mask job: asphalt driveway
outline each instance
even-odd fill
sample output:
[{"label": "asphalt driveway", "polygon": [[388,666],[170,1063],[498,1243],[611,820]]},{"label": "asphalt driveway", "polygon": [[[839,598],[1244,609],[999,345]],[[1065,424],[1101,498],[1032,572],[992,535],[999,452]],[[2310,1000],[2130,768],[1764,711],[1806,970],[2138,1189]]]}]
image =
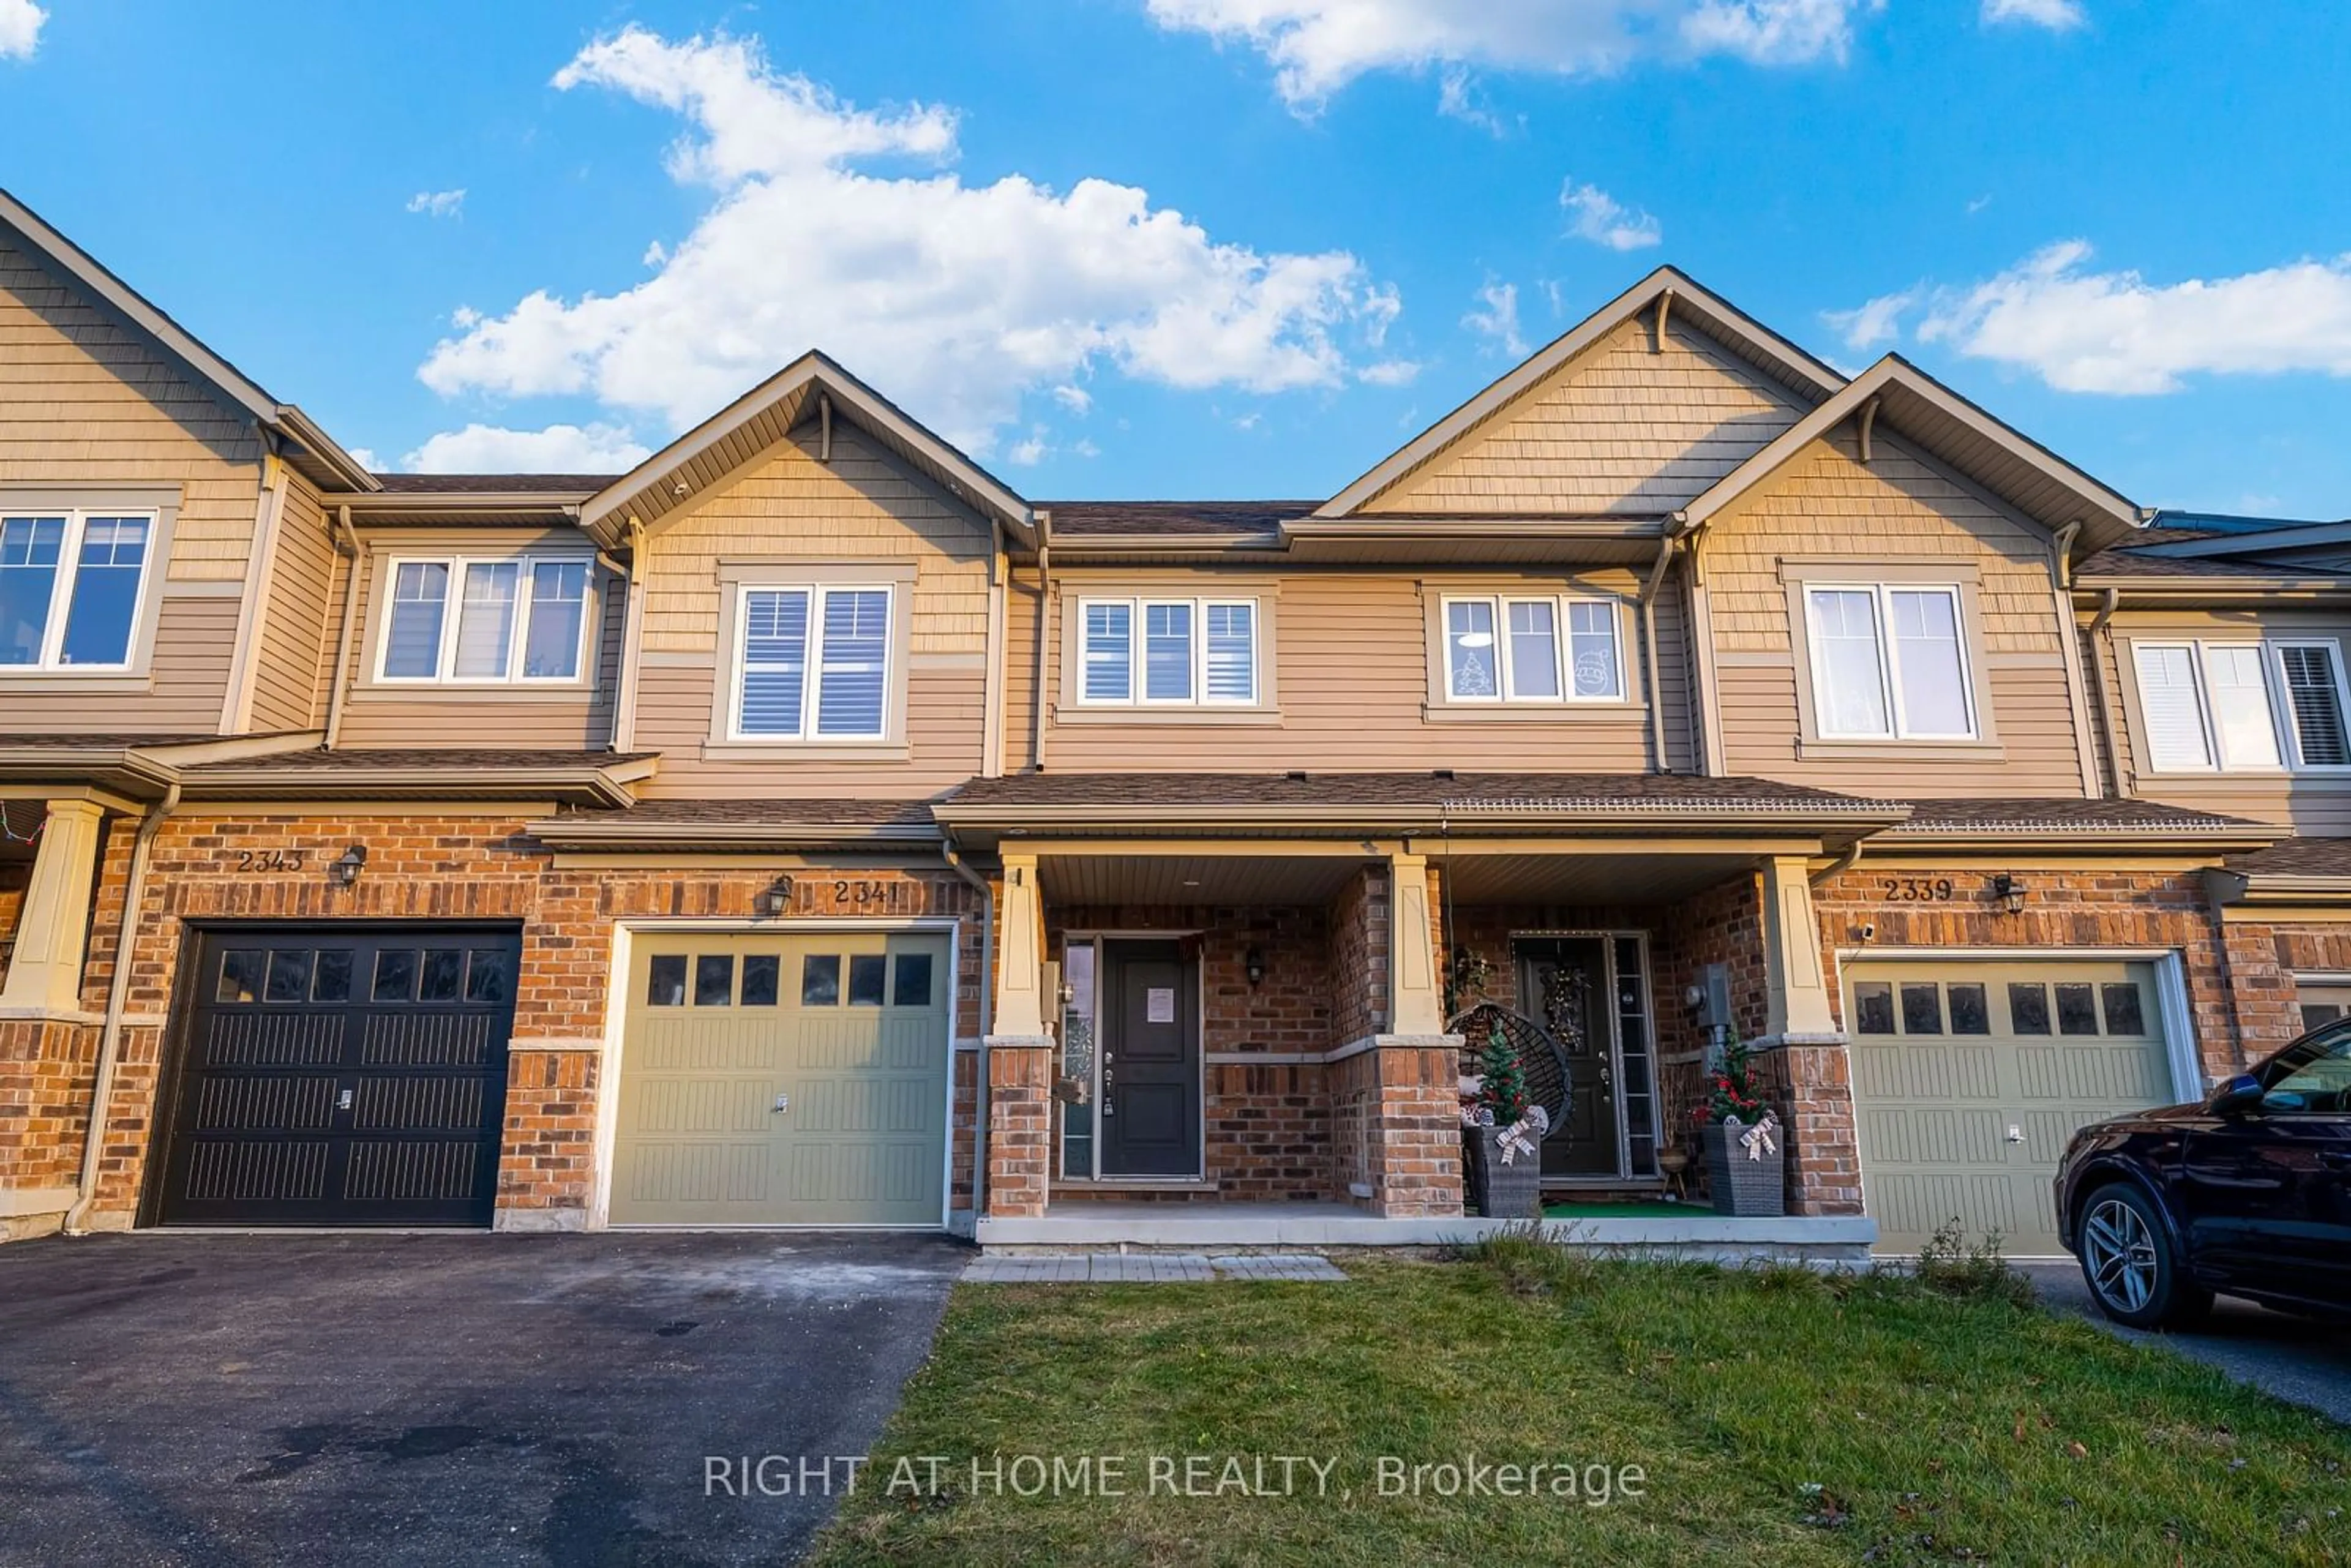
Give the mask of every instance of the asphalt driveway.
[{"label": "asphalt driveway", "polygon": [[2230,1296],[2218,1297],[2210,1318],[2193,1332],[2147,1333],[2115,1324],[2095,1309],[2076,1264],[2022,1264],[2051,1308],[2078,1312],[2121,1338],[2159,1344],[2224,1371],[2235,1380],[2319,1411],[2340,1422],[2351,1425],[2351,1327],[2326,1324],[2270,1311],[2250,1301]]},{"label": "asphalt driveway", "polygon": [[865,1453],[927,1349],[967,1250],[944,1239],[666,1234],[582,1236],[253,1236],[164,1233],[12,1244],[0,1254],[0,1563],[692,1563],[790,1561],[831,1511],[820,1484],[801,1490],[799,1458]]}]

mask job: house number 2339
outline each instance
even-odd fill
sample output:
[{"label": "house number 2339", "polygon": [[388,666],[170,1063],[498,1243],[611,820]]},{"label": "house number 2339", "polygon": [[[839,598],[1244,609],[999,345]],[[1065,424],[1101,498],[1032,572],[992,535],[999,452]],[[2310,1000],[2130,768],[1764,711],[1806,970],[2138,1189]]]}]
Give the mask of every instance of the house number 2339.
[{"label": "house number 2339", "polygon": [[1881,878],[1881,896],[1887,902],[1948,902],[1955,897],[1954,882],[1948,878]]}]

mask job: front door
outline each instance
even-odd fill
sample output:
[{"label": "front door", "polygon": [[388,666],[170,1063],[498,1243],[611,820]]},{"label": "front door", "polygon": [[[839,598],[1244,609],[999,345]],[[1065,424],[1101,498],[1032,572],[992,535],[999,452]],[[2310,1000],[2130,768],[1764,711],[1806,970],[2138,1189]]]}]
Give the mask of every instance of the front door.
[{"label": "front door", "polygon": [[1196,966],[1176,942],[1108,942],[1103,944],[1101,1168],[1103,1176],[1198,1176],[1201,1173],[1201,1069]]},{"label": "front door", "polygon": [[1547,1029],[1565,1052],[1573,1098],[1564,1126],[1553,1128],[1542,1146],[1541,1175],[1558,1177],[1616,1177],[1624,1175],[1620,1152],[1616,1045],[1608,995],[1604,946],[1598,937],[1525,937],[1515,943],[1518,1009]]}]

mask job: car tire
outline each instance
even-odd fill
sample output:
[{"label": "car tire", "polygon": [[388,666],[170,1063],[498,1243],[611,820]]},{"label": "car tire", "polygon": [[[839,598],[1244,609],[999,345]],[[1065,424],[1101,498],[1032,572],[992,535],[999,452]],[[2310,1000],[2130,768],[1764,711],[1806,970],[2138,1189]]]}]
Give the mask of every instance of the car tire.
[{"label": "car tire", "polygon": [[2128,1182],[2113,1182],[2094,1190],[2084,1202],[2076,1236],[2078,1258],[2089,1293],[2103,1313],[2116,1322],[2141,1329],[2184,1326],[2201,1317],[2211,1307],[2211,1294],[2189,1278],[2174,1253],[2161,1213],[2143,1189]]}]

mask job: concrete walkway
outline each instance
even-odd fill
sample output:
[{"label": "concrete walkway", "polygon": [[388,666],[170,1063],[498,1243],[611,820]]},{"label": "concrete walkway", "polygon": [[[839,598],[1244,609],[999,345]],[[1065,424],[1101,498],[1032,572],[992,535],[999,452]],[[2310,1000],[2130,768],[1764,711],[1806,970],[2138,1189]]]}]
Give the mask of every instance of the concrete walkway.
[{"label": "concrete walkway", "polygon": [[1206,1282],[1215,1281],[1346,1281],[1347,1276],[1325,1258],[1313,1254],[1229,1255],[1095,1252],[1061,1255],[986,1255],[968,1265],[962,1281],[976,1284]]},{"label": "concrete walkway", "polygon": [[2032,1278],[2050,1309],[2075,1312],[2121,1339],[2158,1345],[2218,1368],[2235,1380],[2351,1426],[2351,1329],[2276,1312],[2239,1298],[2220,1296],[2210,1319],[2192,1332],[2149,1333],[2117,1325],[2097,1310],[2074,1263],[2022,1263],[2017,1266]]}]

